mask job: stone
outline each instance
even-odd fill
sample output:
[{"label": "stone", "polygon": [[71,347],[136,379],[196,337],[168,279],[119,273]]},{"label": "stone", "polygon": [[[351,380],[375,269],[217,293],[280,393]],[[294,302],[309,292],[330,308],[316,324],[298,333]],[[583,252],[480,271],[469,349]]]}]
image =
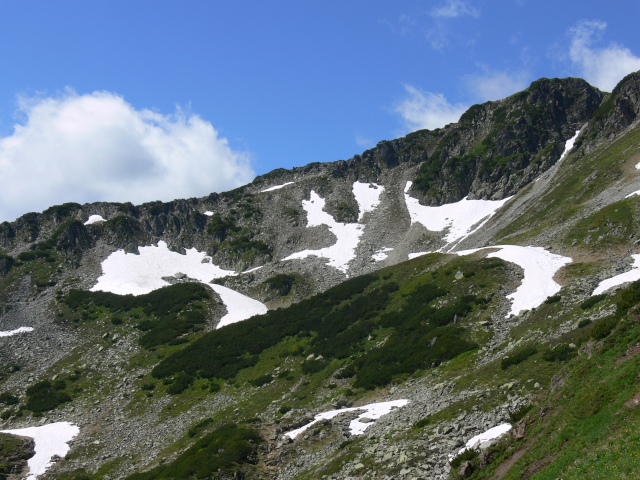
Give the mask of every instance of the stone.
[{"label": "stone", "polygon": [[461,271],[457,271],[455,275],[455,279],[457,280],[461,280],[464,276],[463,272]]},{"label": "stone", "polygon": [[466,478],[470,476],[473,472],[473,467],[470,461],[464,461],[460,466],[457,472],[458,475],[464,478]]}]

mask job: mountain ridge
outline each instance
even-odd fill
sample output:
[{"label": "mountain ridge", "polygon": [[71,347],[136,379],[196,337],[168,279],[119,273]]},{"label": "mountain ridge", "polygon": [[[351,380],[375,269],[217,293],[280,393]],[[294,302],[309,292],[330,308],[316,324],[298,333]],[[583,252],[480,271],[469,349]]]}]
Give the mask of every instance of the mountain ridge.
[{"label": "mountain ridge", "polygon": [[[531,431],[545,431],[544,407],[560,391],[577,399],[586,394],[570,373],[582,369],[596,379],[590,358],[606,363],[621,379],[637,360],[631,353],[629,363],[615,363],[611,352],[630,349],[637,340],[634,310],[637,286],[610,291],[600,298],[590,295],[602,281],[629,269],[640,223],[639,178],[635,166],[640,160],[640,73],[627,75],[609,95],[578,79],[541,79],[509,98],[471,107],[456,124],[387,141],[346,161],[275,170],[238,189],[205,197],[138,205],[107,203],[59,205],[0,224],[0,330],[8,332],[28,324],[35,330],[0,337],[0,390],[19,403],[5,403],[2,428],[72,420],[81,427],[68,455],[51,470],[53,478],[207,478],[435,478],[444,475],[489,479],[514,450],[538,443]],[[316,413],[342,407],[402,399],[409,403],[374,420],[361,436],[350,433],[346,414],[319,423],[294,440],[283,434],[308,424]],[[465,469],[449,457],[473,437],[507,421],[513,425],[513,435],[468,458]],[[267,305],[270,312],[217,329],[222,319],[237,306],[225,297],[223,287]],[[175,301],[166,311],[112,294],[98,279],[158,292]],[[215,459],[216,470],[206,469],[197,453],[222,440],[223,428],[239,456]],[[627,382],[590,415],[578,414],[571,429],[623,402],[634,386]],[[576,479],[577,471],[532,466],[540,459],[529,449],[530,464],[504,478],[533,478],[546,469]],[[527,307],[511,309],[532,278],[551,294]],[[564,260],[546,273],[534,273],[524,260],[539,264],[554,256]],[[61,400],[54,407],[41,409],[36,401],[39,390]],[[214,361],[208,352],[231,348],[235,338],[245,346]],[[191,296],[184,285],[212,282],[211,287]],[[555,451],[552,458],[573,454],[573,446]],[[106,261],[126,260],[112,271]],[[202,469],[185,473],[188,464]]]}]

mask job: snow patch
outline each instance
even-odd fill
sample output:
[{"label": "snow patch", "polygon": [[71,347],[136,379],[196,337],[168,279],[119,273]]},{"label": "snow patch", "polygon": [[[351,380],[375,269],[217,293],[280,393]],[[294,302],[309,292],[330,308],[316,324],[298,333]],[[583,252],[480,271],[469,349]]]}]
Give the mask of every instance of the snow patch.
[{"label": "snow patch", "polygon": [[359,239],[363,232],[364,226],[360,224],[346,224],[336,222],[331,215],[323,211],[325,204],[325,200],[312,190],[310,193],[310,200],[303,200],[302,205],[307,214],[307,227],[326,225],[335,236],[337,240],[335,244],[331,246],[316,250],[304,250],[293,254],[283,259],[283,261],[306,258],[310,256],[314,256],[328,259],[327,265],[331,266],[347,274],[349,262],[355,258],[355,250],[359,242]]},{"label": "snow patch", "polygon": [[392,248],[382,248],[372,255],[372,258],[376,261],[381,261],[387,258],[389,252],[395,250]]},{"label": "snow patch", "polygon": [[104,291],[122,295],[130,294],[135,295],[145,294],[170,284],[161,278],[168,277],[180,272],[207,285],[219,294],[228,311],[219,324],[217,328],[268,312],[264,304],[223,286],[210,284],[210,280],[236,274],[236,272],[225,270],[208,262],[203,263],[203,258],[211,259],[203,252],[199,252],[194,248],[187,250],[185,255],[170,251],[165,242],[160,241],[157,246],[139,247],[140,255],[128,254],[121,250],[113,253],[102,262],[103,274],[91,291]]},{"label": "snow patch", "polygon": [[5,430],[1,432],[20,436],[24,436],[33,438],[35,443],[35,455],[28,460],[29,473],[26,480],[35,480],[37,476],[42,475],[53,463],[51,460],[54,455],[61,457],[65,456],[69,450],[68,442],[72,440],[79,432],[79,428],[68,422],[58,422],[36,427],[31,427],[13,430]]},{"label": "snow patch", "polygon": [[215,284],[208,284],[221,298],[227,308],[227,314],[222,317],[217,327],[218,328],[247,319],[253,316],[265,314],[268,310],[266,306],[260,302],[226,287]]},{"label": "snow patch", "polygon": [[636,164],[635,167],[637,170],[640,170],[640,162]]},{"label": "snow patch", "polygon": [[185,255],[170,251],[164,241],[159,241],[157,246],[152,246],[139,247],[139,255],[126,253],[122,250],[114,252],[102,262],[102,268],[103,274],[99,277],[95,286],[90,291],[104,291],[122,295],[130,294],[135,295],[145,294],[170,284],[161,278],[163,277],[172,276],[179,272],[207,284],[213,279],[236,274],[235,272],[223,269],[210,263],[202,263],[203,259],[207,256],[205,252],[199,252],[194,248],[187,250]]},{"label": "snow patch", "polygon": [[21,333],[25,333],[30,332],[34,330],[32,327],[20,327],[18,328],[13,330],[7,331],[0,331],[0,337],[6,337],[15,335]]},{"label": "snow patch", "polygon": [[432,253],[435,253],[433,252],[416,252],[414,253],[410,253],[409,252],[408,257],[410,260],[425,255]]},{"label": "snow patch", "polygon": [[569,153],[573,148],[576,140],[581,130],[577,130],[574,136],[566,141],[564,150],[558,162],[562,161]]},{"label": "snow patch", "polygon": [[392,401],[370,404],[359,407],[345,408],[326,412],[316,415],[313,421],[295,430],[288,432],[285,435],[293,439],[315,424],[322,420],[331,419],[342,413],[365,410],[358,417],[350,422],[350,433],[353,435],[362,435],[366,429],[375,422],[363,422],[359,420],[366,418],[374,421],[389,413],[394,409],[403,407],[409,403],[410,400],[402,399]]},{"label": "snow patch", "polygon": [[640,254],[631,255],[634,262],[630,271],[623,273],[602,281],[593,292],[592,296],[601,294],[613,287],[640,279]]},{"label": "snow patch", "polygon": [[209,216],[213,216],[213,212],[211,211],[206,211],[205,210],[204,215]]},{"label": "snow patch", "polygon": [[260,193],[268,192],[277,190],[282,188],[288,185],[295,183],[296,182],[288,182],[281,185],[274,186],[263,190]]},{"label": "snow patch", "polygon": [[375,210],[380,204],[380,196],[385,191],[384,187],[373,183],[361,183],[356,181],[353,185],[353,193],[358,203],[360,212],[359,213],[358,222],[362,221],[365,213]]},{"label": "snow patch", "polygon": [[511,309],[507,316],[511,314],[517,315],[522,310],[529,310],[542,304],[544,300],[560,291],[561,286],[552,279],[559,269],[573,261],[570,257],[566,257],[549,252],[541,247],[506,245],[499,245],[490,247],[454,252],[459,255],[465,255],[474,253],[485,248],[496,248],[500,250],[488,254],[487,257],[496,257],[518,265],[524,270],[524,277],[521,284],[514,293],[506,296],[513,301]]},{"label": "snow patch", "polygon": [[512,424],[504,423],[473,437],[467,441],[464,447],[455,454],[449,454],[449,461],[450,461],[457,456],[463,453],[467,450],[472,449],[481,448],[483,443],[495,440],[511,430]]},{"label": "snow patch", "polygon": [[625,198],[629,198],[636,195],[640,195],[640,190],[636,191],[635,191],[625,196]]},{"label": "snow patch", "polygon": [[103,222],[107,221],[100,215],[91,215],[85,223],[84,221],[84,225],[89,225]]},{"label": "snow patch", "polygon": [[496,212],[502,206],[513,197],[509,197],[502,200],[470,200],[466,197],[458,202],[435,207],[421,205],[418,200],[407,194],[413,182],[407,181],[404,193],[405,200],[411,219],[411,224],[420,223],[429,231],[448,231],[444,238],[447,243],[440,251],[445,251],[454,242],[458,242],[480,229]]}]

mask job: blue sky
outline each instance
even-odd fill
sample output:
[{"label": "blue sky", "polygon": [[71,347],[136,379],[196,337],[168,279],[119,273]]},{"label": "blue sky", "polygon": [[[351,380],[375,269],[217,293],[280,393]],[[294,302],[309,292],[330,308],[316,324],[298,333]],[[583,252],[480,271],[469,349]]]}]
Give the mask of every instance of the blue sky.
[{"label": "blue sky", "polygon": [[610,90],[624,74],[640,69],[640,49],[637,25],[640,4],[637,0],[603,1],[490,0],[320,1],[117,1],[104,2],[74,1],[35,1],[3,2],[0,7],[0,174],[6,187],[0,195],[0,220],[11,220],[23,213],[67,201],[145,201],[203,195],[233,188],[273,169],[349,158],[385,139],[395,138],[418,128],[434,128],[456,120],[470,104],[502,98],[522,89],[539,77],[579,76],[604,90]]}]

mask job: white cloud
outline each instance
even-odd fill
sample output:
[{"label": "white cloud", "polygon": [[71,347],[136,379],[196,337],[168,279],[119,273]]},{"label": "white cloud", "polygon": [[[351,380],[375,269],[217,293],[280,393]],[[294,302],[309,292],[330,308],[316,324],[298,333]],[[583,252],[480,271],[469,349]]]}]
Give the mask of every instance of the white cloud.
[{"label": "white cloud", "polygon": [[433,129],[445,126],[447,124],[458,121],[460,117],[466,110],[469,106],[461,104],[451,105],[441,93],[424,92],[410,85],[405,85],[405,89],[408,96],[402,101],[395,106],[394,111],[403,117],[407,131],[413,131],[421,129]]},{"label": "white cloud", "polygon": [[480,14],[478,9],[469,5],[469,2],[461,0],[447,0],[445,4],[439,7],[433,8],[431,11],[431,16],[438,18],[455,18],[460,16],[467,15],[478,18]]},{"label": "white cloud", "polygon": [[468,89],[479,101],[498,100],[525,89],[530,82],[529,75],[527,71],[520,71],[512,72],[493,70],[483,66],[484,72],[481,74],[469,75],[465,77],[465,82]]},{"label": "white cloud", "polygon": [[148,110],[137,110],[118,95],[106,91],[83,95],[68,90],[58,97],[32,98],[19,98],[17,114],[25,120],[15,125],[12,135],[0,138],[0,176],[3,186],[0,192],[0,220],[11,220],[27,211],[40,211],[52,205],[67,202],[115,201],[136,203],[206,195],[214,191],[228,190],[250,181],[254,175],[248,154],[232,150],[225,138],[221,138],[211,124],[196,115],[186,113],[178,108],[175,114],[165,115]]},{"label": "white cloud", "polygon": [[569,30],[571,41],[569,56],[574,65],[579,69],[580,73],[588,82],[604,91],[611,91],[622,78],[629,73],[640,70],[640,58],[635,55],[626,47],[613,43],[606,47],[592,47],[593,43],[600,40],[601,34],[607,27],[605,22],[595,20],[585,21],[580,22]]}]

